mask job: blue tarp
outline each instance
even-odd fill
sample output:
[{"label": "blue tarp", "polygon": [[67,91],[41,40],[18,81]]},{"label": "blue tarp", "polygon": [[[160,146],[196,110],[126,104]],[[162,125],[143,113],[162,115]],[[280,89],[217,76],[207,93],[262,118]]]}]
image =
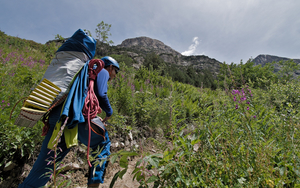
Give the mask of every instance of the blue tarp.
[{"label": "blue tarp", "polygon": [[84,115],[83,117],[82,110],[85,99],[87,95],[88,87],[88,66],[89,60],[84,66],[75,79],[69,92],[63,107],[62,116],[68,116],[70,121],[69,121],[67,125],[69,128],[73,128],[77,123],[81,123],[85,122]]}]

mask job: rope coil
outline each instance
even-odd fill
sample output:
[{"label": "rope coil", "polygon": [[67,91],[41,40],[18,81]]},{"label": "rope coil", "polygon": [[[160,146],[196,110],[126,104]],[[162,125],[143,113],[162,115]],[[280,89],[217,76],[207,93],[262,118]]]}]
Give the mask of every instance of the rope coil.
[{"label": "rope coil", "polygon": [[[96,117],[97,113],[101,113],[101,109],[99,105],[99,102],[94,92],[94,83],[96,78],[98,74],[104,67],[104,63],[102,60],[98,59],[92,59],[89,63],[88,69],[89,79],[89,83],[87,96],[85,99],[85,100],[82,112],[85,119],[87,119],[89,127],[89,134],[87,150],[87,160],[90,167],[92,167],[92,166],[89,160],[89,152],[91,136],[91,127],[90,123],[92,118]],[[97,66],[95,70],[94,68],[95,64]]]}]

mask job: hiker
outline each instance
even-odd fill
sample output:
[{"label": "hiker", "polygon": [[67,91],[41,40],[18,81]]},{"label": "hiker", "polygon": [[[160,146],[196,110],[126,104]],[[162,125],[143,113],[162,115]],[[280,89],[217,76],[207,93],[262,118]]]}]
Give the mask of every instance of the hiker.
[{"label": "hiker", "polygon": [[[48,168],[53,168],[53,164],[48,162],[50,161],[55,153],[48,148],[51,141],[55,127],[61,116],[62,109],[64,108],[62,103],[60,105],[52,109],[49,116],[49,125],[50,125],[48,133],[46,135],[42,145],[41,151],[30,173],[26,179],[19,186],[19,188],[36,187],[40,187],[45,185],[49,181],[51,172]],[[118,62],[111,57],[107,56],[101,59],[104,63],[104,67],[98,74],[95,81],[94,90],[100,106],[102,110],[106,113],[106,117],[102,121],[106,127],[105,122],[110,119],[113,112],[109,100],[107,96],[108,82],[109,81],[115,78],[120,68]],[[98,148],[98,147],[102,148],[101,154],[96,157],[98,158],[104,158],[110,156],[110,145],[111,145],[107,131],[105,131],[105,138],[104,138],[92,129],[90,137],[90,147],[94,150]],[[105,169],[107,162],[105,161],[102,166],[92,166],[89,170],[88,187],[97,187],[104,181]],[[68,127],[75,129],[76,131],[77,140],[86,145],[88,145],[89,135],[89,131],[85,121],[84,123],[69,125]],[[64,132],[62,136],[61,135],[61,140],[58,144],[57,148],[60,148],[58,155],[56,158],[56,163],[62,160],[70,150],[70,147],[67,146],[67,140],[69,142],[66,138],[68,133]]]}]

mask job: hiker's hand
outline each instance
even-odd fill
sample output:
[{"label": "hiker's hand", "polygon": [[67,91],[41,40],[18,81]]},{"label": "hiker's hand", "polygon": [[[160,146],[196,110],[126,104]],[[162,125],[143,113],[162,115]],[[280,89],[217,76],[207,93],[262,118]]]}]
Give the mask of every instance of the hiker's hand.
[{"label": "hiker's hand", "polygon": [[102,121],[105,126],[107,126],[107,124],[105,122],[111,118],[109,117],[105,117]]}]

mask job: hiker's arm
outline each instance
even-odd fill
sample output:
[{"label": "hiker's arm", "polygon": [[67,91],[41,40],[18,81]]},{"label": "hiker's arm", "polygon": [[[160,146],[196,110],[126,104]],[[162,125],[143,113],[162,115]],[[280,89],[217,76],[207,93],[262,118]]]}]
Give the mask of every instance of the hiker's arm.
[{"label": "hiker's arm", "polygon": [[108,98],[106,94],[105,96],[101,97],[97,97],[99,102],[99,104],[102,110],[105,111],[106,115],[106,117],[110,117],[113,113],[113,109],[112,109]]},{"label": "hiker's arm", "polygon": [[113,109],[111,107],[107,94],[107,88],[108,88],[107,84],[109,77],[108,71],[104,69],[100,71],[97,77],[96,83],[95,86],[95,93],[98,99],[100,107],[104,112],[105,110],[106,116],[103,120],[104,122],[108,120],[112,114],[113,113]]}]

